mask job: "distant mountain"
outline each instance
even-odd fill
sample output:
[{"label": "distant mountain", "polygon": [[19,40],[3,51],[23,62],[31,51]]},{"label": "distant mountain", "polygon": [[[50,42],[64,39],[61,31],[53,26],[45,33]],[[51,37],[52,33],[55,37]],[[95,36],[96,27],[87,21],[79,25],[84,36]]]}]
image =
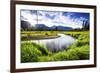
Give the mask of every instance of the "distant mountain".
[{"label": "distant mountain", "polygon": [[21,27],[22,29],[26,29],[32,26],[31,25],[28,21],[25,21],[21,20]]},{"label": "distant mountain", "polygon": [[59,26],[52,26],[51,29],[63,30],[72,30],[72,28],[71,27]]},{"label": "distant mountain", "polygon": [[48,30],[51,29],[47,26],[43,24],[36,24],[35,27],[37,30]]},{"label": "distant mountain", "polygon": [[51,27],[49,27],[44,24],[36,24],[35,27],[36,28],[39,30],[72,30],[74,28],[62,26],[57,26],[55,25]]}]

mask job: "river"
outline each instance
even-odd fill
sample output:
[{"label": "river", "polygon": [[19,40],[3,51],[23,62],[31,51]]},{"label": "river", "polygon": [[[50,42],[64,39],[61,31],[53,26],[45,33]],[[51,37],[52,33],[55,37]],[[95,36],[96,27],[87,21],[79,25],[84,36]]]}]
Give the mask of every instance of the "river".
[{"label": "river", "polygon": [[76,39],[68,35],[62,34],[58,34],[59,37],[60,35],[60,37],[52,39],[48,39],[34,40],[30,40],[30,42],[32,42],[42,45],[46,47],[51,51],[56,52],[54,51],[59,51],[60,49],[60,51],[65,49],[75,42],[76,40]]}]

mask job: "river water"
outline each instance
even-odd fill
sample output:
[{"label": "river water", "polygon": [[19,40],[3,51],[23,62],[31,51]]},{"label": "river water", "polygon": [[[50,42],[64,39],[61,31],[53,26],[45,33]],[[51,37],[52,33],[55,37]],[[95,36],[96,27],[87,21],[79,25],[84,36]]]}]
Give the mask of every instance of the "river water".
[{"label": "river water", "polygon": [[70,46],[72,44],[76,41],[76,39],[68,35],[60,34],[58,34],[60,37],[52,39],[46,39],[36,40],[32,40],[29,42],[33,42],[44,46],[48,48],[49,50],[54,52],[63,50]]}]

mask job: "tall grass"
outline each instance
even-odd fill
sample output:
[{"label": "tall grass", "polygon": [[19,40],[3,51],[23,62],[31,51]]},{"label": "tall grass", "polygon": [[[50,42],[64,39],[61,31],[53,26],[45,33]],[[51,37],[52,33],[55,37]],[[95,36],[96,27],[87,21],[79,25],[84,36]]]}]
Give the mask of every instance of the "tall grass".
[{"label": "tall grass", "polygon": [[70,46],[68,51],[72,50],[74,53],[76,51],[75,55],[76,53],[79,58],[79,60],[89,59],[89,50],[90,46],[89,48],[89,42],[90,36],[89,35],[89,31],[79,31],[75,32],[70,32],[64,33],[70,35],[76,38],[77,40],[74,44]]},{"label": "tall grass", "polygon": [[40,56],[44,56],[52,54],[51,53],[51,52],[47,50],[49,49],[42,47],[44,46],[41,46],[35,43],[31,43],[27,42],[25,43],[21,43],[21,62],[37,62],[38,61],[38,57]]}]

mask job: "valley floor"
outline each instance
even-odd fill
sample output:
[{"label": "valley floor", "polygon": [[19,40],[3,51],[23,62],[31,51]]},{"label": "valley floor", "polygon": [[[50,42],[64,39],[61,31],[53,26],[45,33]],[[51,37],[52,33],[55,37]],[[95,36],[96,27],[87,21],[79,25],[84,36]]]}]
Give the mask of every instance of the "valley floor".
[{"label": "valley floor", "polygon": [[[41,37],[40,35],[46,36],[46,37],[50,36],[54,35],[52,36],[59,34],[57,33],[62,33],[66,35],[69,35],[77,39],[77,42],[74,43],[70,46],[62,51],[53,52],[49,50],[45,46],[37,44],[38,43],[29,42],[21,43],[21,62],[45,62],[56,61],[60,61],[75,60],[85,60],[89,59],[89,36],[90,38],[89,33],[89,31],[66,31],[68,32],[64,31],[49,31],[51,32],[47,31],[48,32],[44,31],[40,32],[42,31],[35,32],[37,31],[33,32],[22,32],[21,35],[21,39],[25,40],[26,38],[23,39],[23,36],[27,37],[27,39],[31,37],[32,40],[34,37],[35,36],[39,35],[37,36]],[[41,33],[38,33],[39,32]]]}]

